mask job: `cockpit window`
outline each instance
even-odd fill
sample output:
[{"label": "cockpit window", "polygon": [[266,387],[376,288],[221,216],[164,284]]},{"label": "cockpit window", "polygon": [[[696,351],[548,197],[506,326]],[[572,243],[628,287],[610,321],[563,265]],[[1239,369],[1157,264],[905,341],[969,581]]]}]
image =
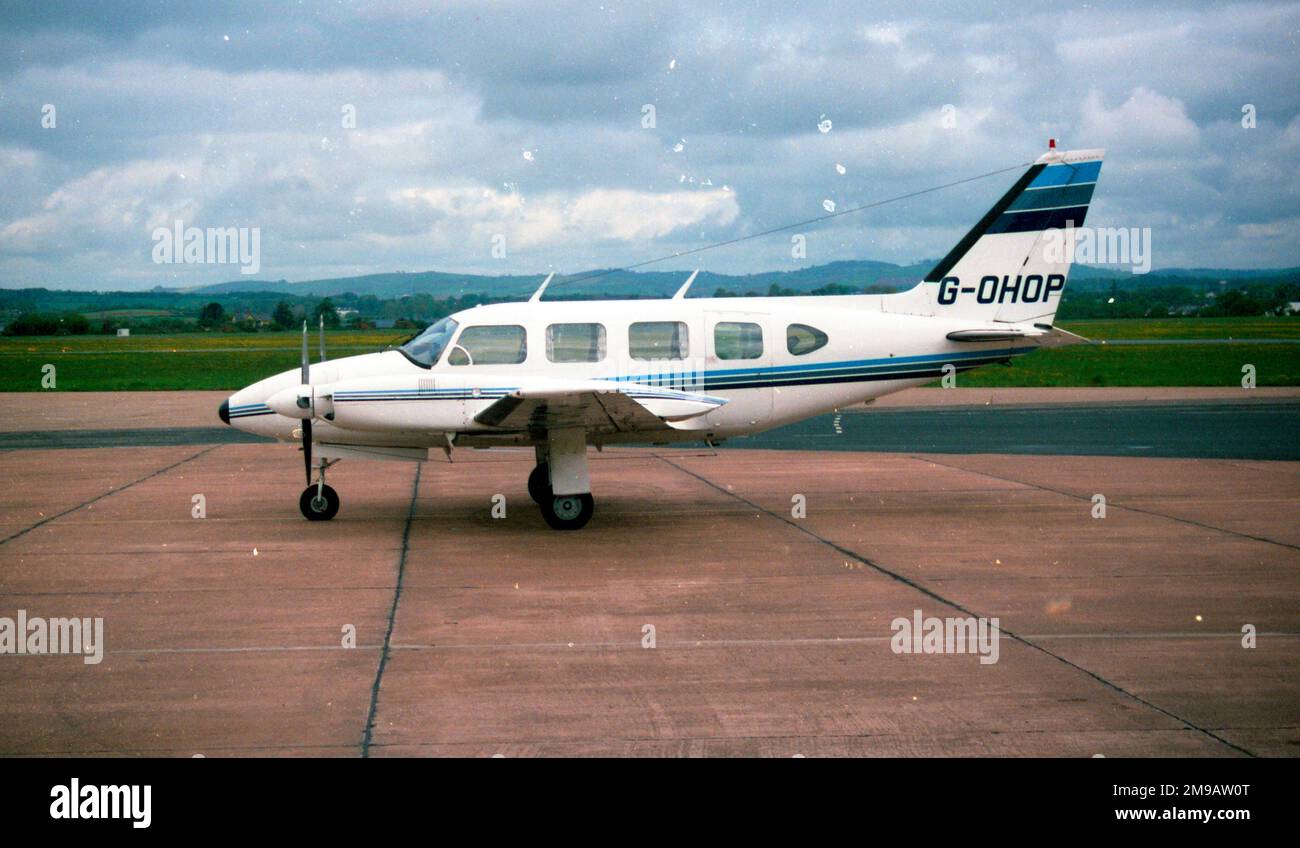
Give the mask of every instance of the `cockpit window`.
[{"label": "cockpit window", "polygon": [[415,338],[401,346],[400,350],[413,361],[425,367],[430,367],[437,362],[447,344],[454,335],[458,326],[457,322],[449,316],[432,325]]}]

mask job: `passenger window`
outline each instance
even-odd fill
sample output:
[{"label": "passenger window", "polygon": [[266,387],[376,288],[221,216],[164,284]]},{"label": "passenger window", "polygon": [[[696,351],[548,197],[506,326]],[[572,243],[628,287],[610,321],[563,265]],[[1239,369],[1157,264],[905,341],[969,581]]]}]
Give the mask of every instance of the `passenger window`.
[{"label": "passenger window", "polygon": [[479,365],[518,364],[525,360],[527,352],[525,328],[517,325],[485,325],[468,327],[462,332],[448,360],[451,365]]},{"label": "passenger window", "polygon": [[689,355],[689,335],[687,325],[682,322],[640,322],[629,325],[629,353],[633,360],[677,360],[686,359]]},{"label": "passenger window", "polygon": [[546,353],[549,360],[556,363],[599,362],[606,357],[606,329],[601,323],[567,323],[548,325],[546,332]]},{"label": "passenger window", "polygon": [[756,359],[761,357],[763,352],[762,330],[759,324],[746,322],[720,322],[715,325],[714,336],[714,350],[718,360]]},{"label": "passenger window", "polygon": [[794,355],[803,355],[814,351],[826,345],[828,341],[828,335],[813,327],[802,324],[790,324],[787,330],[787,350]]}]

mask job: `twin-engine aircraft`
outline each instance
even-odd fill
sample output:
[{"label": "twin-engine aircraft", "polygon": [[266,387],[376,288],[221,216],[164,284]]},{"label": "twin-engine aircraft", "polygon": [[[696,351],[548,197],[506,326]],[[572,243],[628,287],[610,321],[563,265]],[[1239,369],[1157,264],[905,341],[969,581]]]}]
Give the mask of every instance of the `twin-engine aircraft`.
[{"label": "twin-engine aircraft", "polygon": [[942,375],[1009,360],[1036,349],[1080,340],[1052,326],[1074,251],[1072,228],[1082,225],[1099,174],[1103,150],[1049,151],[1038,159],[918,286],[898,294],[794,297],[686,298],[694,273],[671,299],[558,302],[541,300],[550,276],[528,301],[479,306],[445,317],[397,349],[309,364],[305,326],[302,366],[250,385],[220,404],[220,420],[245,431],[302,443],[308,483],[299,507],[308,520],[331,520],[341,506],[338,494],[324,482],[326,469],[341,458],[421,460],[456,447],[533,446],[537,460],[527,485],[546,522],[555,529],[581,529],[594,514],[586,454],[590,445],[716,441],[769,429],[932,381]]}]

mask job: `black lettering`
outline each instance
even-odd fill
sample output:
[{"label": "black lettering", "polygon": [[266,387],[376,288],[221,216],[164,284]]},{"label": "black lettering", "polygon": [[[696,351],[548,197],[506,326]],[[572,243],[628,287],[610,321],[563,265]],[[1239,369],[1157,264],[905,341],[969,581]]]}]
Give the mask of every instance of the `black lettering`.
[{"label": "black lettering", "polygon": [[1065,283],[1065,279],[1064,275],[1056,274],[1052,274],[1047,277],[1046,290],[1044,300],[1050,299],[1053,294],[1062,290]]},{"label": "black lettering", "polygon": [[950,305],[956,301],[957,295],[957,289],[959,285],[959,278],[955,277],[945,277],[940,281],[938,296],[938,303],[942,305]]},{"label": "black lettering", "polygon": [[1010,294],[1010,300],[1014,303],[1018,299],[1020,291],[1021,279],[1020,275],[1016,275],[1014,284],[1010,283],[1010,276],[1004,276],[1002,280],[1002,284],[998,299],[998,303],[1003,303]]},{"label": "black lettering", "polygon": [[1025,286],[1022,301],[1028,303],[1038,302],[1043,297],[1043,279],[1041,275],[1029,275],[1025,281]]},{"label": "black lettering", "polygon": [[977,301],[982,304],[988,304],[993,302],[997,294],[999,282],[999,278],[995,276],[986,276],[981,279],[977,296]]}]

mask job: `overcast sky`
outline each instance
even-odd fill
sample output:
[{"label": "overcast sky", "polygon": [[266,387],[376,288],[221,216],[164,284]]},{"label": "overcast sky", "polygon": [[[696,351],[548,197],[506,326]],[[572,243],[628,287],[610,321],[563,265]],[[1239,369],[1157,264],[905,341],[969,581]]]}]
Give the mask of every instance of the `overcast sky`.
[{"label": "overcast sky", "polygon": [[[1107,160],[1088,220],[1091,226],[1151,227],[1154,266],[1275,267],[1300,265],[1300,50],[1300,3],[858,3],[478,2],[192,3],[126,2],[65,4],[6,0],[0,19],[0,285],[103,289],[200,284],[240,278],[234,265],[158,265],[151,259],[154,229],[182,219],[188,227],[260,227],[261,278],[297,280],[399,269],[525,273],[621,265],[823,214],[824,201],[848,207],[1030,161],[1056,136],[1064,147],[1107,147]],[[808,228],[806,260],[793,260],[787,233],[656,266],[743,273],[854,258],[907,262],[943,255],[1015,178],[1007,174]],[[1255,128],[1242,127],[1244,105],[1254,105]],[[54,105],[54,127],[41,126],[45,104]],[[355,109],[355,128],[343,126],[347,106]],[[646,106],[654,106],[654,127],[644,127]]]}]

